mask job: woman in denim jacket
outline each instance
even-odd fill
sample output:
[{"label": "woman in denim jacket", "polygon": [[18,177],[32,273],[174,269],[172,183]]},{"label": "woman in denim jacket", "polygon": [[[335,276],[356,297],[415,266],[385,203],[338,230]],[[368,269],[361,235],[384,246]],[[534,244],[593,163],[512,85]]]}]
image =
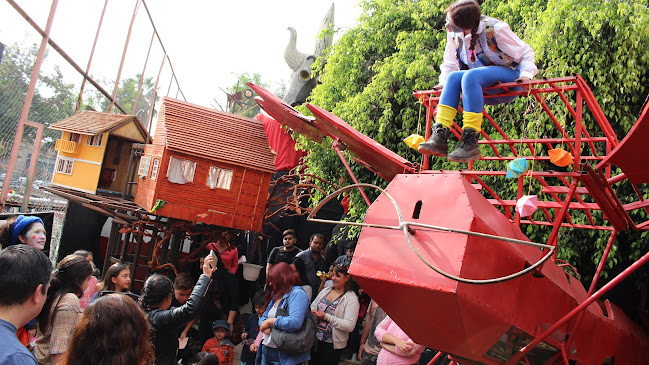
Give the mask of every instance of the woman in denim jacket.
[{"label": "woman in denim jacket", "polygon": [[[267,287],[269,291],[266,298],[269,303],[265,312],[259,320],[260,330],[263,334],[263,340],[257,356],[257,363],[264,365],[290,365],[299,364],[310,360],[310,352],[294,355],[278,350],[272,339],[271,331],[273,327],[289,332],[297,331],[301,328],[304,320],[309,313],[309,302],[306,294],[300,287],[300,280],[298,274],[285,263],[278,263],[271,268],[267,279]],[[288,316],[276,316],[277,307],[287,304]]]}]

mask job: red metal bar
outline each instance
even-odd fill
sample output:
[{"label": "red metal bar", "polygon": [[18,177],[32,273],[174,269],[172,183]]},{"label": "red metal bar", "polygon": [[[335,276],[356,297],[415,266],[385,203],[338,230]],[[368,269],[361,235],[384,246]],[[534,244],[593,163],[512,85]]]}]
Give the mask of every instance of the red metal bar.
[{"label": "red metal bar", "polygon": [[[609,226],[605,226],[587,225],[576,224],[562,223],[561,226],[562,228],[581,229],[588,229],[608,231],[611,231],[615,228]],[[521,220],[521,224],[532,224],[544,226],[552,226],[555,224],[551,222],[531,221],[529,220]]]},{"label": "red metal bar", "polygon": [[581,180],[591,193],[593,199],[606,215],[606,217],[617,230],[626,230],[629,226],[628,215],[621,204],[617,205],[619,202],[615,196],[607,195],[606,187],[602,186],[605,182],[600,181],[599,177],[589,164],[585,162],[581,164],[581,168],[584,173]]},{"label": "red metal bar", "polygon": [[[595,225],[593,217],[590,211],[588,210],[584,211],[590,223],[592,225]],[[570,184],[570,182],[565,178],[559,175],[558,179],[564,184],[566,189],[567,189]],[[580,195],[579,190],[581,188],[577,188],[577,191],[574,197],[577,201],[581,203],[585,203],[584,201]],[[586,194],[590,194],[589,192]]]},{"label": "red metal bar", "polygon": [[[4,210],[7,194],[12,175],[14,171],[24,131],[24,127],[28,117],[35,91],[36,84],[38,80],[40,69],[44,58],[47,45],[56,10],[58,4],[58,0],[53,0],[51,6],[43,37],[32,72],[31,78],[25,98],[12,148],[9,159],[1,193],[0,201]],[[9,0],[11,4],[14,1]]]},{"label": "red metal bar", "polygon": [[[542,98],[540,98],[538,94],[534,94],[535,97],[537,101],[541,106],[552,121],[556,128],[560,131],[563,138],[568,139],[570,139],[569,138],[566,132],[560,124],[550,109]],[[570,151],[573,155],[574,157],[575,153],[573,144],[569,143],[566,145],[569,147]]]},{"label": "red metal bar", "polygon": [[[96,47],[101,28],[105,14],[108,2],[108,0],[105,0],[105,2],[100,18],[98,25],[96,34],[89,58],[85,73],[88,74],[92,61]],[[75,114],[78,113],[82,101],[82,97],[87,79],[88,78],[84,77],[80,88],[79,95],[75,109]]]},{"label": "red metal bar", "polygon": [[167,96],[169,96],[169,91],[170,93],[171,86],[173,82],[175,76],[172,72],[171,77],[168,89],[166,95]]},{"label": "red metal bar", "polygon": [[[565,139],[561,138],[532,138],[530,139],[521,139],[499,140],[491,140],[490,144],[491,143],[496,144],[511,144],[534,143],[560,143],[575,142],[576,138],[569,138]],[[582,138],[582,142],[607,142],[607,139],[604,137],[592,137],[588,138]],[[486,144],[486,141],[479,141],[478,143],[482,144]]]},{"label": "red metal bar", "polygon": [[[331,148],[338,154],[339,158],[355,184],[359,184],[359,183],[355,175],[351,169],[345,158],[342,153],[338,144],[339,141],[336,138],[332,144]],[[358,189],[360,193],[364,199],[367,204],[368,208],[371,204],[371,203],[369,199],[360,186]]]},{"label": "red metal bar", "polygon": [[[602,271],[606,262],[614,241],[615,241],[617,234],[617,230],[613,230],[598,266],[596,273],[592,280],[591,285],[588,292],[588,296],[591,296],[594,292],[596,287]],[[576,320],[570,329],[568,333],[570,334],[575,333],[580,323],[582,318],[585,311],[581,311],[578,315]],[[574,336],[569,336],[565,344],[565,348],[569,348],[574,339]]]},{"label": "red metal bar", "polygon": [[[431,133],[433,113],[434,109],[430,103],[426,106],[426,123],[425,128],[426,128],[425,138],[427,141],[430,137]],[[423,169],[427,170],[429,168],[430,164],[430,156],[426,154],[422,154],[423,164]]]},{"label": "red metal bar", "polygon": [[[576,127],[579,126],[583,129],[586,139],[591,137],[589,133],[586,128],[585,124],[583,124],[583,118],[581,112],[575,111],[565,96],[564,90],[561,88],[557,93],[566,106],[567,109],[576,121]],[[579,88],[577,88],[577,99],[576,103],[579,108],[581,104],[583,108],[583,101],[581,100],[582,96],[582,90]],[[590,146],[592,151],[593,151],[593,155],[597,156],[596,150],[593,144],[591,142]],[[549,83],[553,86],[557,86],[553,83]]]},{"label": "red metal bar", "polygon": [[[560,211],[556,214],[553,229],[548,239],[547,244],[557,247],[557,239],[559,230],[564,219],[567,213],[573,196],[579,184],[579,179],[573,179],[573,183],[571,185],[567,195],[562,206],[561,207]],[[552,259],[555,260],[556,258],[556,250]]]},{"label": "red metal bar", "polygon": [[[108,112],[112,112],[114,106],[114,102],[116,98],[122,71],[130,40],[135,20],[140,3],[140,0],[136,0],[133,14],[127,35],[121,60],[117,76],[115,82],[114,91],[113,89],[112,100]],[[131,114],[134,112],[131,110]]]},{"label": "red metal bar", "polygon": [[649,260],[649,252],[630,266],[604,286],[571,311],[527,345],[505,363],[505,365],[513,365],[541,342],[578,313],[584,311],[587,307],[598,299],[612,288],[619,284],[623,280],[642,266]]},{"label": "red metal bar", "polygon": [[[152,26],[157,36],[158,34],[158,39],[162,48],[164,54],[168,54],[161,39],[160,38],[158,33],[147,5],[146,1],[142,0],[142,3],[149,18]],[[179,85],[177,77],[176,78],[176,82],[178,89],[176,95],[176,99],[179,91],[182,95],[184,100],[186,101],[186,98]],[[168,59],[169,65],[173,75],[174,75],[175,78],[175,72],[173,68],[173,66],[170,59]]]},{"label": "red metal bar", "polygon": [[604,133],[608,138],[613,148],[615,148],[619,143],[615,134],[610,124],[601,108],[595,99],[590,88],[586,82],[581,76],[577,74],[576,77],[576,82],[579,87],[588,91],[584,93],[586,102],[594,116]]},{"label": "red metal bar", "polygon": [[[85,72],[83,70],[70,56],[65,53],[57,43],[51,39],[48,34],[48,44],[58,53],[81,75],[88,81],[109,100],[114,100],[110,94],[99,84]],[[25,11],[16,4],[14,0],[6,0],[39,34],[44,37],[46,36],[45,31],[40,28],[37,23],[27,15]],[[119,103],[115,101],[115,105],[122,113],[126,113]]]},{"label": "red metal bar", "polygon": [[427,365],[432,365],[438,360],[442,358],[443,353],[438,351],[437,353],[430,361]]},{"label": "red metal bar", "polygon": [[[581,148],[582,130],[587,133],[586,129],[582,122],[583,114],[583,104],[582,93],[578,90],[576,97],[576,108],[577,106],[575,125],[575,146],[574,165],[573,167],[577,172],[579,168],[579,163],[581,160]],[[595,156],[597,155],[595,150],[593,150]]]},{"label": "red metal bar", "polygon": [[143,70],[141,74],[138,86],[138,89],[135,100],[134,100],[132,109],[134,116],[137,112],[136,108],[137,104],[141,91],[143,81],[151,50],[153,42],[155,38],[155,32],[153,32],[148,50],[144,65]]},{"label": "red metal bar", "polygon": [[44,125],[34,122],[26,121],[25,125],[32,127],[37,128],[37,133],[34,142],[27,178],[23,195],[23,200],[21,208],[22,212],[28,212],[28,205],[37,164],[40,150],[42,137],[44,132]]},{"label": "red metal bar", "polygon": [[150,137],[150,133],[152,125],[153,113],[154,106],[156,102],[157,96],[157,90],[160,77],[160,75],[165,64],[166,58],[167,60],[166,54],[165,54],[161,63],[160,69],[156,79],[156,82],[153,91],[153,93],[148,115],[149,121],[147,129],[147,133],[149,134],[149,139]]},{"label": "red metal bar", "polygon": [[621,173],[621,174],[615,176],[607,179],[608,184],[613,185],[617,183],[626,179],[627,179],[627,177],[625,173]]}]

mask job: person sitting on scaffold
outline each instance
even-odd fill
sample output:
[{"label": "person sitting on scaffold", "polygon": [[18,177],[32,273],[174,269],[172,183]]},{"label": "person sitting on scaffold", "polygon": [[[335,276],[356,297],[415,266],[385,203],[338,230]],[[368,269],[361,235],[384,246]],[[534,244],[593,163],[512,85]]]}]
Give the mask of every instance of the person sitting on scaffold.
[{"label": "person sitting on scaffold", "polygon": [[[425,142],[420,143],[418,149],[420,153],[444,157],[448,155],[449,160],[459,162],[477,161],[480,157],[478,142],[483,116],[482,112],[484,104],[483,88],[491,86],[498,82],[529,82],[536,74],[538,70],[534,62],[534,51],[514,33],[510,29],[508,24],[497,19],[481,15],[480,5],[473,0],[459,0],[448,6],[446,23],[447,39],[439,82],[435,89],[442,89],[436,116],[436,123],[432,125],[430,138]],[[460,100],[460,92],[463,98],[463,127],[462,140],[456,149],[448,154],[448,140]],[[503,90],[495,90],[497,94]]]}]

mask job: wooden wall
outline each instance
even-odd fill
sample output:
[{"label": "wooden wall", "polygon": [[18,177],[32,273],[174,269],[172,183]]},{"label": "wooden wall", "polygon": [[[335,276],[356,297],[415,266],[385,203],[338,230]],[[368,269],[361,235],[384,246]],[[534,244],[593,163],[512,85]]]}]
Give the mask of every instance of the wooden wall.
[{"label": "wooden wall", "polygon": [[[148,178],[139,179],[135,202],[149,211],[158,198],[168,202],[160,209],[154,213],[163,216],[246,230],[260,231],[271,177],[271,173],[249,168],[206,159],[173,151],[159,151],[160,147],[147,145],[144,156],[162,156],[158,177],[155,182]],[[185,184],[177,184],[169,182],[166,177],[170,156],[197,162],[196,170],[193,181]],[[210,166],[215,166],[233,171],[233,177],[230,189],[210,189],[206,184]]]}]

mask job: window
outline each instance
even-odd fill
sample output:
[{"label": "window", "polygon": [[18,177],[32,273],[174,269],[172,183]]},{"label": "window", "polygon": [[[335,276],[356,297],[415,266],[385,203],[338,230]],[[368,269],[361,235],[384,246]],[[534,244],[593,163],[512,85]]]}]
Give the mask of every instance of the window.
[{"label": "window", "polygon": [[158,172],[159,168],[160,160],[158,159],[154,159],[153,161],[153,165],[151,175],[151,179],[155,180],[157,177]]},{"label": "window", "polygon": [[70,133],[69,137],[69,141],[76,142],[76,143],[80,143],[81,141],[81,135],[77,133]]},{"label": "window", "polygon": [[59,158],[56,165],[56,172],[62,174],[71,175],[73,170],[74,160],[67,159],[63,158]]},{"label": "window", "polygon": [[170,160],[167,172],[167,177],[170,182],[180,184],[184,184],[188,182],[193,182],[195,172],[196,168],[196,162],[182,159],[174,157],[170,157]]},{"label": "window", "polygon": [[103,139],[103,134],[98,134],[100,135],[91,135],[87,136],[86,140],[86,144],[90,146],[100,147]]},{"label": "window", "polygon": [[151,157],[141,157],[139,165],[138,174],[139,177],[144,177],[148,176],[149,169],[151,161]]},{"label": "window", "polygon": [[209,172],[206,185],[210,187],[210,189],[214,189],[218,188],[223,189],[230,189],[233,175],[233,171],[220,168],[214,166],[210,166]]}]

